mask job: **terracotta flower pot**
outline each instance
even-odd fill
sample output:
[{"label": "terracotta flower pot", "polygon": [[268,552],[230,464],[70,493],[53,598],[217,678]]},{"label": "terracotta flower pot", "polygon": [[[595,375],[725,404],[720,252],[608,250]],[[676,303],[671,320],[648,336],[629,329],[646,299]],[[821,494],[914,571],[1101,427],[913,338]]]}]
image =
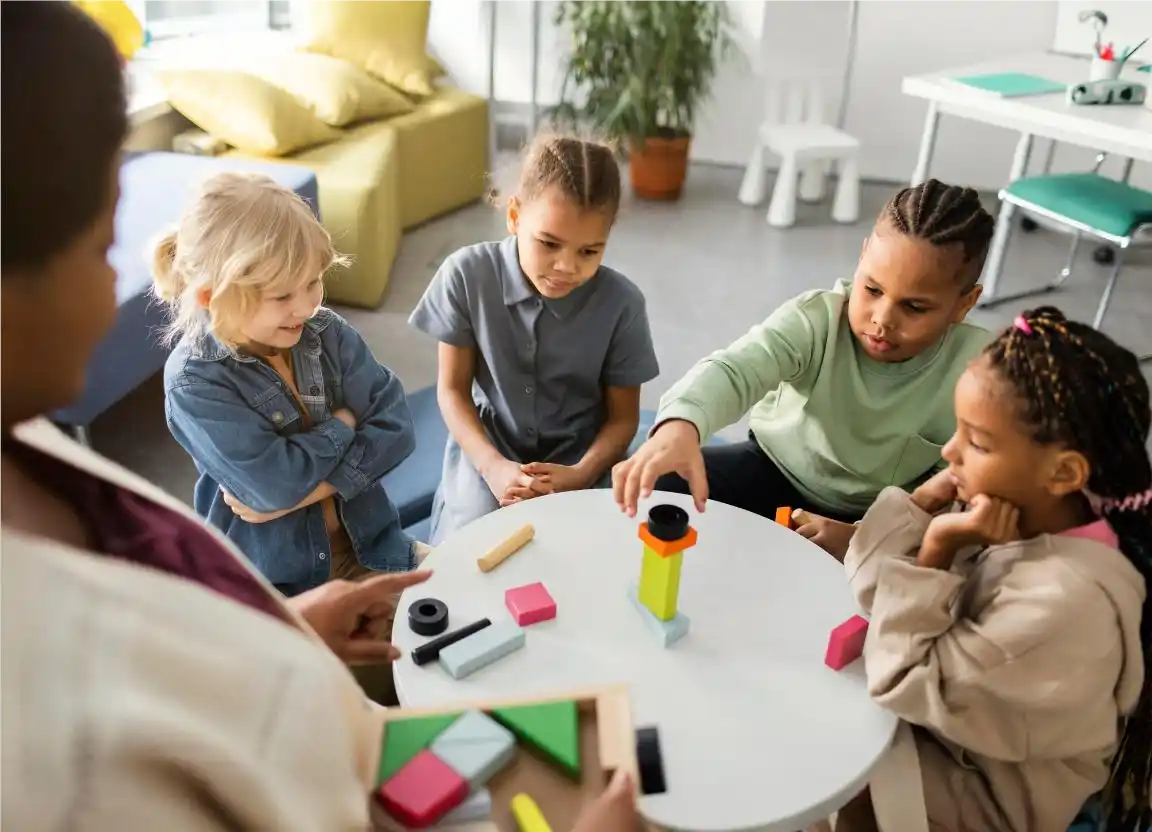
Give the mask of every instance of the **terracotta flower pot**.
[{"label": "terracotta flower pot", "polygon": [[634,193],[641,198],[657,200],[675,200],[680,197],[686,176],[690,137],[669,138],[649,137],[641,143],[633,142],[630,148],[629,161],[631,182]]}]

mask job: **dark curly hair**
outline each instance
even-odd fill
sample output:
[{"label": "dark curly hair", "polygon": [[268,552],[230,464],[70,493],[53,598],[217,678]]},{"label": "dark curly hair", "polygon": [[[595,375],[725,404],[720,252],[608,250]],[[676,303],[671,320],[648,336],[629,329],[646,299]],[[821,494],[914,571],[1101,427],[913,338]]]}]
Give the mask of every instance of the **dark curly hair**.
[{"label": "dark curly hair", "polygon": [[1038,443],[1061,443],[1085,455],[1091,468],[1088,490],[1099,499],[1103,515],[1117,535],[1122,552],[1144,577],[1148,591],[1142,614],[1141,635],[1145,665],[1145,684],[1135,711],[1128,717],[1105,794],[1106,832],[1130,832],[1152,828],[1149,785],[1152,778],[1152,490],[1152,468],[1146,448],[1152,416],[1148,388],[1135,355],[1089,325],[1067,320],[1057,308],[1043,307],[1023,313],[1022,322],[1004,331],[985,351],[992,366],[1014,389],[1022,405],[1022,414]]}]

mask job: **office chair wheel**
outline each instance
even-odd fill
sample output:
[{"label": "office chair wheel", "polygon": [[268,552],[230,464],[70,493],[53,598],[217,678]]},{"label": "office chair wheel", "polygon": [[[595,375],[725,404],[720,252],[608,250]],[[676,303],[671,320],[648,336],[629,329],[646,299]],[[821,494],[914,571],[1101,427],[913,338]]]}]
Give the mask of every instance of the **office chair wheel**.
[{"label": "office chair wheel", "polygon": [[1115,252],[1113,247],[1100,245],[1094,250],[1092,255],[1094,262],[1100,265],[1112,265],[1115,261]]},{"label": "office chair wheel", "polygon": [[1025,217],[1021,219],[1020,224],[1021,230],[1027,233],[1030,233],[1034,231],[1039,227],[1036,221],[1029,217]]}]

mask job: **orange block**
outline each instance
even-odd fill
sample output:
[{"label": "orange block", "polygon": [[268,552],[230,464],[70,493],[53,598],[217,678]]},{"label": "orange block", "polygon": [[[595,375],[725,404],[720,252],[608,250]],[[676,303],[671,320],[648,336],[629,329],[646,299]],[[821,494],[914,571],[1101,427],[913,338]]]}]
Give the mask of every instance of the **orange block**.
[{"label": "orange block", "polygon": [[680,539],[673,541],[665,541],[654,537],[648,531],[646,523],[640,523],[639,528],[639,537],[653,552],[664,557],[668,557],[695,545],[697,541],[697,531],[689,525],[688,532]]},{"label": "orange block", "polygon": [[792,521],[792,509],[789,507],[779,507],[776,512],[775,518],[775,522],[793,531],[795,527]]}]

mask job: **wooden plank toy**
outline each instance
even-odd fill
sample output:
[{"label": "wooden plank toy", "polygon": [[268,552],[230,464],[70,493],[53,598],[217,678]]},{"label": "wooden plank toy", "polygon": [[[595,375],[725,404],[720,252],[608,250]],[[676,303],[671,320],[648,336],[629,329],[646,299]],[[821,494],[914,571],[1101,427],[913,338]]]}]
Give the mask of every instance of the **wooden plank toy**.
[{"label": "wooden plank toy", "polygon": [[489,779],[511,762],[515,754],[516,740],[512,732],[479,710],[471,710],[466,712],[432,742],[430,750],[468,781],[470,789],[474,791],[486,785]]},{"label": "wooden plank toy", "polygon": [[840,670],[861,656],[864,647],[868,625],[868,621],[859,615],[856,615],[834,628],[831,632],[825,658],[826,665],[835,670]]},{"label": "wooden plank toy", "polygon": [[655,727],[644,727],[636,730],[636,752],[639,770],[640,782],[640,792],[645,795],[658,794],[667,792],[659,734]]},{"label": "wooden plank toy", "polygon": [[512,616],[521,627],[556,618],[557,605],[541,581],[507,590],[505,594],[505,603]]},{"label": "wooden plank toy", "polygon": [[527,523],[476,561],[481,571],[486,573],[491,571],[530,542],[534,537],[534,527]]},{"label": "wooden plank toy", "polygon": [[396,819],[412,828],[425,828],[433,824],[467,798],[469,791],[467,781],[429,750],[422,750],[378,790],[377,797],[384,809]]},{"label": "wooden plank toy", "polygon": [[[486,788],[482,788],[471,795],[461,804],[443,817],[440,822],[440,826],[449,826],[490,819],[492,814],[492,799],[491,792]],[[450,832],[460,832],[455,827]]]},{"label": "wooden plank toy", "polygon": [[462,679],[505,656],[523,647],[525,642],[525,633],[518,625],[510,621],[502,621],[481,630],[441,650],[439,657],[440,665],[456,680]]},{"label": "wooden plank toy", "polygon": [[415,664],[424,665],[438,658],[442,650],[490,626],[492,622],[489,618],[484,618],[451,632],[442,635],[413,649],[410,653]]}]

